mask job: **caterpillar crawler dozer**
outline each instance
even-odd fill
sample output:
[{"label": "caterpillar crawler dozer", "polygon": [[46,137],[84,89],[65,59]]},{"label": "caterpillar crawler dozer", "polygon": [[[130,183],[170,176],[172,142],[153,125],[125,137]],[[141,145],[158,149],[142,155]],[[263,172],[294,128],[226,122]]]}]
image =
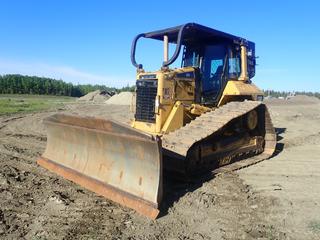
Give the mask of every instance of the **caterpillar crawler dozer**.
[{"label": "caterpillar crawler dozer", "polygon": [[[235,170],[269,158],[275,150],[276,138],[267,107],[261,101],[263,94],[251,81],[255,74],[255,44],[244,39],[194,23],[190,23],[180,26],[137,35],[132,42],[131,61],[137,69],[136,84],[135,117],[131,126],[105,119],[58,114],[51,116],[44,120],[47,130],[47,148],[38,161],[40,165],[111,200],[133,209],[150,218],[157,218],[163,195],[163,178],[166,174],[183,177],[194,176],[207,172],[218,173]],[[135,55],[137,42],[141,37],[163,41],[164,45],[164,60],[160,70],[153,72],[146,72],[141,64],[136,63]],[[168,68],[180,56],[182,60],[180,68]],[[175,44],[176,48],[169,60],[169,44]]]}]

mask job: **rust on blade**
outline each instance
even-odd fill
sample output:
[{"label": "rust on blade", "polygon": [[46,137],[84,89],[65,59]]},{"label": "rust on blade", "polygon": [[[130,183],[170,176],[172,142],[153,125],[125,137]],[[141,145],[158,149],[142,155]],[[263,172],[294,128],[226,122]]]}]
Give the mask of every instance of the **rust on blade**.
[{"label": "rust on blade", "polygon": [[49,160],[42,157],[40,157],[37,162],[41,166],[67,179],[80,185],[85,188],[94,192],[124,206],[131,208],[135,210],[139,213],[147,217],[155,220],[159,213],[158,206],[152,203],[136,197],[123,191],[117,189],[109,185],[96,180],[92,178],[86,176],[78,172]]},{"label": "rust on blade", "polygon": [[38,162],[40,165],[105,197],[137,211],[142,214],[151,218],[155,218],[159,212],[157,209],[162,199],[162,155],[161,138],[141,132],[126,125],[118,123],[112,120],[61,114],[54,114],[43,121],[47,128],[47,145],[45,150]]}]

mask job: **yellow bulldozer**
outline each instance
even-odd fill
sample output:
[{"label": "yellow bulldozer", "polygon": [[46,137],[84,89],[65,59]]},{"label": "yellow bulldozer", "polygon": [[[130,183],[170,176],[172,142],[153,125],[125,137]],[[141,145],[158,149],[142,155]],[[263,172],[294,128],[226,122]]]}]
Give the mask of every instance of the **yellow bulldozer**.
[{"label": "yellow bulldozer", "polygon": [[[275,150],[276,136],[267,107],[262,103],[263,93],[251,81],[255,74],[255,44],[242,38],[194,23],[189,23],[179,26],[137,35],[133,40],[131,52],[131,60],[136,69],[135,114],[131,126],[106,119],[59,114],[48,117],[43,121],[47,128],[47,145],[45,151],[38,161],[40,165],[96,193],[132,209],[150,218],[157,218],[163,197],[163,179],[168,175],[183,177],[198,176],[209,172],[213,174],[235,170],[269,158]],[[164,59],[162,66],[158,71],[150,72],[145,71],[142,64],[138,64],[135,57],[137,41],[141,38],[153,39],[163,41]],[[177,59],[181,59],[181,68],[169,68]],[[169,59],[169,44],[176,46]]]}]

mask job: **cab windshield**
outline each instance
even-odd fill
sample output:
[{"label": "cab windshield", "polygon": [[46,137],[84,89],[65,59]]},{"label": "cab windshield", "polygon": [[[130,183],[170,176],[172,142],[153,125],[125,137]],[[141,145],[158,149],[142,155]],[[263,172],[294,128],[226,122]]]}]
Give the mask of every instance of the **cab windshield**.
[{"label": "cab windshield", "polygon": [[196,67],[200,70],[201,88],[201,95],[204,102],[214,102],[218,96],[222,89],[227,78],[232,79],[237,79],[240,74],[240,56],[236,51],[225,45],[221,44],[217,44],[215,45],[207,45],[203,47],[199,48],[185,47],[184,52],[182,63],[183,67],[191,66]]}]

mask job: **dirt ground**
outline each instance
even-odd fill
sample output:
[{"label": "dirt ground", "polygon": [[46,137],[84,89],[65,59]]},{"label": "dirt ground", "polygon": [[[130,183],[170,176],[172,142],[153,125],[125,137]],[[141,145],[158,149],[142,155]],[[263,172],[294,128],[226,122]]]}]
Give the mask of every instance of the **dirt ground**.
[{"label": "dirt ground", "polygon": [[[36,164],[37,157],[43,152],[46,142],[45,130],[41,123],[42,119],[56,111],[50,111],[28,114],[19,114],[0,117],[0,239],[7,239],[197,239],[320,239],[320,103],[288,103],[268,103],[278,135],[278,143],[276,156],[261,163],[236,172],[219,176],[207,181],[195,181],[191,183],[176,183],[167,188],[167,194],[162,207],[163,212],[159,219],[152,221],[128,209],[115,204],[49,172]],[[126,123],[132,116],[128,106],[119,106],[96,104],[69,104],[58,111],[111,118]]]}]

